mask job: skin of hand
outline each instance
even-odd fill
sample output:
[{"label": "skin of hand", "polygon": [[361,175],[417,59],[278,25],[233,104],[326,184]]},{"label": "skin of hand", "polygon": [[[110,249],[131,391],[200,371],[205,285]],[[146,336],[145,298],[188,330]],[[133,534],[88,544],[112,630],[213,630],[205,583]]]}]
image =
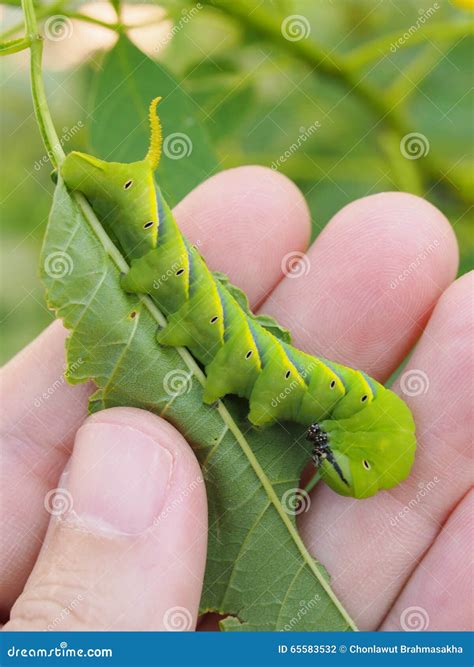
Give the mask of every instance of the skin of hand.
[{"label": "skin of hand", "polygon": [[[215,175],[190,194],[174,211],[182,230],[199,248],[211,268],[224,272],[248,294],[253,308],[272,315],[292,331],[295,344],[305,350],[361,369],[385,382],[417,342],[416,348],[395,388],[411,406],[417,425],[418,451],[411,477],[395,488],[363,501],[338,496],[323,484],[316,486],[307,510],[299,516],[299,526],[307,546],[331,572],[333,588],[361,629],[399,630],[408,609],[422,609],[424,630],[468,630],[472,620],[472,474],[471,459],[473,388],[472,309],[472,273],[455,281],[459,254],[452,228],[441,213],[423,199],[403,193],[376,194],[353,202],[337,213],[309,249],[310,217],[301,192],[283,176],[261,167],[243,167]],[[112,408],[87,417],[87,401],[93,385],[68,386],[63,379],[65,329],[57,321],[4,367],[2,379],[3,408],[2,423],[0,598],[5,630],[136,630],[191,629],[196,627],[206,556],[207,512],[205,489],[197,461],[183,437],[163,419],[138,409]],[[303,253],[301,272],[282,278],[282,269]],[[408,383],[409,372],[423,378],[422,392]],[[201,628],[215,629],[215,618],[202,621]]]}]

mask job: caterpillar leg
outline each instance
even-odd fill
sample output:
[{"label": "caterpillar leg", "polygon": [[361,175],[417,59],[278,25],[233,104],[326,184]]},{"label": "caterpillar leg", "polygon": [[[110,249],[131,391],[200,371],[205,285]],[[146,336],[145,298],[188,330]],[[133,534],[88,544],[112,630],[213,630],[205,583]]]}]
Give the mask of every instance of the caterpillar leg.
[{"label": "caterpillar leg", "polygon": [[318,423],[314,423],[309,426],[306,435],[306,439],[314,443],[316,449],[320,450],[322,452],[326,451],[329,447],[328,442],[328,435],[321,427]]},{"label": "caterpillar leg", "polygon": [[321,466],[322,460],[322,456],[319,449],[315,447],[316,448],[313,448],[311,457],[315,468],[319,468]]}]

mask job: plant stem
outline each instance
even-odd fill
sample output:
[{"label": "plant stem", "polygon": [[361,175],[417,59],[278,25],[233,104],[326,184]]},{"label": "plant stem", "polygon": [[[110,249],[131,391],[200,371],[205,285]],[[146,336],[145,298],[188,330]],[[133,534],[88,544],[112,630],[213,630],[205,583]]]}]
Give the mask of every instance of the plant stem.
[{"label": "plant stem", "polygon": [[[35,12],[36,20],[39,20],[45,17],[52,15],[61,10],[65,0],[60,0],[50,5],[42,6],[35,8]],[[23,30],[24,24],[24,20],[18,23],[13,25],[2,33],[0,37],[2,40],[7,38],[12,35],[14,35]]]},{"label": "plant stem", "polygon": [[105,28],[109,29],[116,32],[124,32],[124,31],[148,27],[156,23],[159,23],[164,19],[161,17],[155,20],[148,20],[136,23],[137,24],[124,24],[120,22],[108,22],[79,12],[64,10],[62,15],[69,18],[78,20]]},{"label": "plant stem", "polygon": [[69,18],[78,20],[109,29],[113,31],[120,32],[124,27],[121,23],[117,22],[108,22],[89,15],[74,11],[64,10],[63,15]]},{"label": "plant stem", "polygon": [[[119,33],[130,30],[148,27],[153,24],[161,22],[164,18],[143,21],[133,24],[126,25],[121,22],[108,22],[80,12],[71,11],[64,8],[64,0],[45,7],[40,7],[36,12],[36,17],[37,21],[52,16],[60,10],[61,16],[77,20],[99,26]],[[0,35],[0,39],[3,40],[19,32],[23,29],[23,21],[9,28]]]},{"label": "plant stem", "polygon": [[30,47],[30,41],[26,36],[21,38],[15,39],[0,43],[0,55],[8,55],[14,53],[19,52],[26,49]]},{"label": "plant stem", "polygon": [[22,5],[25,22],[26,36],[30,42],[30,65],[32,93],[34,109],[41,135],[49,157],[53,167],[58,167],[64,159],[64,154],[51,118],[44,87],[42,72],[42,47],[43,49],[42,37],[38,34],[37,21],[33,4],[33,0],[22,0]]},{"label": "plant stem", "polygon": [[425,48],[421,49],[419,54],[406,66],[400,75],[389,87],[385,93],[385,99],[388,104],[395,104],[398,100],[403,99],[405,105],[408,98],[417,88],[426,76],[435,68],[439,61],[439,52],[427,45]]},{"label": "plant stem", "polygon": [[345,56],[345,62],[347,67],[353,70],[362,68],[391,50],[394,53],[399,50],[426,42],[428,38],[434,38],[438,40],[450,40],[472,34],[474,30],[474,21],[450,23],[445,21],[426,25],[421,29],[413,33],[408,37],[398,44],[398,40],[403,37],[403,30],[398,30],[377,38],[362,46],[355,48]]}]

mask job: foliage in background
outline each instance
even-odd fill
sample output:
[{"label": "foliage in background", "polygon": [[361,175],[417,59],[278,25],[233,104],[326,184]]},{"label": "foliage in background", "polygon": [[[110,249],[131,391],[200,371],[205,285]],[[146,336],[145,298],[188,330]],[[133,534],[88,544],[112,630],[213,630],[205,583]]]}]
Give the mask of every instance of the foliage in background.
[{"label": "foliage in background", "polygon": [[[241,0],[192,3],[181,0],[157,2],[167,10],[169,31],[149,46],[151,56],[164,64],[181,84],[177,90],[150,72],[151,62],[134,67],[132,81],[137,90],[121,95],[113,86],[123,80],[123,61],[110,62],[100,51],[62,71],[56,67],[77,45],[79,26],[97,27],[73,18],[83,3],[61,2],[37,3],[46,16],[64,15],[72,29],[63,39],[54,33],[45,41],[55,68],[47,72],[47,88],[57,129],[67,150],[100,144],[105,153],[125,140],[123,151],[133,151],[136,141],[136,158],[141,157],[144,135],[124,136],[124,128],[136,126],[137,106],[133,97],[167,93],[164,109],[165,134],[180,132],[192,137],[193,153],[174,162],[169,174],[181,175],[164,186],[175,202],[214,170],[255,162],[278,169],[296,181],[306,195],[311,209],[315,236],[338,209],[355,198],[390,189],[408,190],[426,197],[447,214],[461,243],[461,274],[473,265],[472,200],[472,104],[468,95],[472,73],[472,16],[452,2],[402,2],[285,0],[258,2]],[[2,153],[9,157],[2,161],[1,179],[3,267],[1,317],[3,324],[2,359],[8,359],[50,321],[37,275],[38,254],[51,198],[50,170],[32,113],[25,52],[2,58]],[[419,159],[407,159],[399,145],[406,132],[422,135]],[[285,39],[280,29],[286,16],[302,16],[303,39]],[[106,97],[112,95],[113,106],[106,136],[98,137],[96,127],[103,125]],[[139,29],[130,34],[141,45]],[[11,8],[12,23],[21,17]]]}]

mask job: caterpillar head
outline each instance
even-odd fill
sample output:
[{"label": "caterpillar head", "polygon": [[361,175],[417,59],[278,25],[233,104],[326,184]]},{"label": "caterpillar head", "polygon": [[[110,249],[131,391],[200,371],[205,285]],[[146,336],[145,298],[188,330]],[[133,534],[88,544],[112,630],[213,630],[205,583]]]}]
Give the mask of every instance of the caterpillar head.
[{"label": "caterpillar head", "polygon": [[156,113],[156,107],[161,98],[155,98],[150,105],[150,115],[151,137],[148,153],[143,160],[131,163],[121,163],[107,162],[82,152],[72,152],[67,155],[61,167],[61,174],[67,187],[71,190],[81,192],[88,200],[109,234],[117,240],[122,248],[130,249],[127,255],[128,259],[141,256],[156,245],[158,232],[158,214],[156,207],[153,172],[157,167],[160,159],[162,138],[161,125]]},{"label": "caterpillar head", "polygon": [[393,392],[377,384],[377,394],[373,401],[363,409],[348,418],[326,420],[318,424],[313,424],[308,431],[308,438],[314,442],[316,455],[324,481],[335,491],[343,495],[361,498],[372,496],[380,490],[391,488],[407,477],[412,467],[416,446],[414,421],[408,406]]}]

